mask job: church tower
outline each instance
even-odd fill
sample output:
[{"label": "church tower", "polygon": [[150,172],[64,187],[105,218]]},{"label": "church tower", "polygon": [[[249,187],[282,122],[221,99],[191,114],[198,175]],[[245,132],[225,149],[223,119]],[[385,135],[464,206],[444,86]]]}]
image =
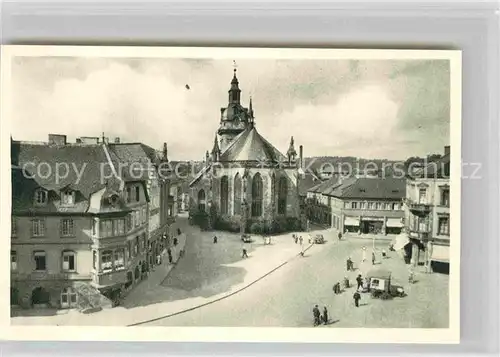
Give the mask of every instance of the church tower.
[{"label": "church tower", "polygon": [[220,126],[217,132],[220,138],[220,143],[219,148],[221,152],[225,150],[230,143],[253,122],[253,110],[250,103],[250,109],[246,108],[241,105],[241,90],[238,82],[236,65],[233,72],[233,77],[230,84],[230,88],[228,92],[228,106],[221,108]]}]

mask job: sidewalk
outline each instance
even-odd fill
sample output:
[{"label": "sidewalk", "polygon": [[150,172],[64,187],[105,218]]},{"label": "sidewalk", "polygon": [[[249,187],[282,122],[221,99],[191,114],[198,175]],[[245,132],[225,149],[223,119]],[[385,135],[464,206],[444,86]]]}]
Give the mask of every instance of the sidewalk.
[{"label": "sidewalk", "polygon": [[[272,245],[264,245],[260,236],[254,236],[255,241],[248,246],[249,258],[241,259],[241,242],[238,235],[224,232],[201,232],[195,227],[189,227],[181,244],[188,242],[185,257],[181,258],[177,266],[162,265],[128,295],[121,306],[86,315],[73,311],[67,314],[47,317],[18,317],[11,320],[13,325],[66,325],[89,326],[124,326],[137,324],[175,314],[217,301],[233,294],[247,287],[298,256],[301,250],[300,245],[293,242],[292,233],[272,237]],[[221,269],[229,269],[231,274],[235,269],[238,273],[238,281],[234,282],[229,275],[217,274],[211,271],[203,272],[203,268],[211,265]],[[192,243],[198,243],[205,253],[205,261],[200,261],[198,252],[189,252]],[[308,248],[308,233],[298,232],[304,239],[304,249]],[[197,263],[192,272],[186,272],[182,269]],[[216,234],[220,241],[213,245],[212,237]],[[333,236],[325,232],[325,238],[333,242]],[[313,245],[309,251],[319,250],[321,246]],[[193,288],[181,284],[197,283]],[[233,262],[223,263],[227,258],[232,258]],[[207,250],[215,251],[212,255],[208,255]],[[199,277],[199,281],[193,281]]]}]

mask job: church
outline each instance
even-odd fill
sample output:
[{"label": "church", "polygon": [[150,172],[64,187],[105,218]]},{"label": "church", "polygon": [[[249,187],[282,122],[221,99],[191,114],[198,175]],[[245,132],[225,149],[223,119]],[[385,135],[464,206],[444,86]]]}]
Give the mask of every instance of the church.
[{"label": "church", "polygon": [[302,162],[302,146],[298,157],[292,136],[286,156],[278,150],[257,131],[251,97],[247,108],[241,104],[241,93],[235,68],[228,95],[228,105],[220,109],[220,122],[211,151],[206,152],[204,166],[190,183],[190,217],[206,216],[208,228],[228,230],[236,232],[267,233],[295,230],[300,230],[303,225],[300,217],[298,181],[300,179]]}]

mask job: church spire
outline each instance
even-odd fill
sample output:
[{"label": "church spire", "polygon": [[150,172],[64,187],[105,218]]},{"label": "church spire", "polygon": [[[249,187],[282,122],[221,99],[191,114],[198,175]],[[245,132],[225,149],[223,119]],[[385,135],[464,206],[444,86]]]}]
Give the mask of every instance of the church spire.
[{"label": "church spire", "polygon": [[289,163],[291,163],[295,162],[297,154],[295,149],[294,146],[294,139],[292,135],[290,142],[290,145],[288,151],[287,150],[287,155]]},{"label": "church spire", "polygon": [[235,61],[233,61],[233,68],[234,66],[233,73],[234,71],[233,77],[231,82],[231,86],[229,90],[229,103],[241,104],[240,103],[240,95],[241,91],[239,88],[239,82],[236,75],[237,71],[237,66]]},{"label": "church spire", "polygon": [[250,96],[249,101],[249,115],[252,120],[254,118],[254,114],[252,102],[252,96]]},{"label": "church spire", "polygon": [[219,147],[217,138],[217,134],[216,133],[214,141],[214,145],[211,153],[212,155],[212,161],[216,162],[220,159],[219,158],[221,152]]},{"label": "church spire", "polygon": [[168,149],[166,141],[163,145],[163,156],[162,158],[163,162],[168,162]]}]

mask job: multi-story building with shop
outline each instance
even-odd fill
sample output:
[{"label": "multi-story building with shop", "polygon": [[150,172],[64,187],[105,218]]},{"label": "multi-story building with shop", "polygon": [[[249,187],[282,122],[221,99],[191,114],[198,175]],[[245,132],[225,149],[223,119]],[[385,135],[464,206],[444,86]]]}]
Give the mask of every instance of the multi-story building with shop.
[{"label": "multi-story building with shop", "polygon": [[405,179],[370,177],[359,177],[354,176],[345,178],[333,178],[314,187],[308,192],[309,204],[313,207],[309,209],[314,213],[309,219],[318,220],[320,224],[326,224],[342,232],[352,232],[360,234],[399,234],[403,227],[403,219],[404,215],[403,202],[405,195]]},{"label": "multi-story building with shop", "polygon": [[450,221],[450,147],[446,146],[442,158],[414,172],[408,177],[407,184],[405,206],[405,219],[408,236],[414,247],[412,256],[414,265],[423,260],[430,269],[449,270]]},{"label": "multi-story building with shop", "polygon": [[[144,177],[120,169],[124,166],[114,144],[109,144],[106,138],[79,138],[76,143],[67,143],[65,135],[49,135],[48,143],[11,142],[12,180],[11,263],[11,304],[26,307],[37,305],[61,308],[93,308],[111,305],[111,301],[129,290],[147,275],[149,268],[148,255],[150,192],[147,181]],[[160,201],[160,206],[168,203]]]}]

